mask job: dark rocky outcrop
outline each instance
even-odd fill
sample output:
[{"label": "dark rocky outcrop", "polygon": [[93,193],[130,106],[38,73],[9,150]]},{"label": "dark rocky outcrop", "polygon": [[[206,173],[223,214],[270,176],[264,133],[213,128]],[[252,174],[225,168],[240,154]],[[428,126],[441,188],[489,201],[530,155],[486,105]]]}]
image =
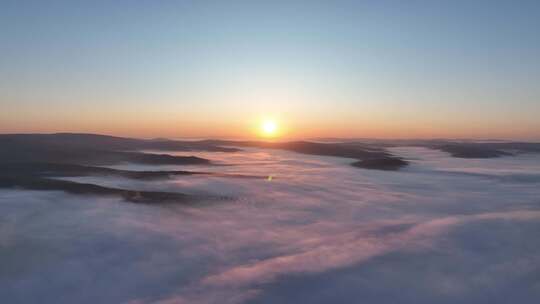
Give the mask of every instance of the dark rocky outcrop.
[{"label": "dark rocky outcrop", "polygon": [[508,156],[512,155],[511,153],[489,147],[488,146],[465,144],[445,144],[437,147],[438,149],[451,154],[453,157],[460,158],[494,158],[504,156]]},{"label": "dark rocky outcrop", "polygon": [[36,178],[29,176],[14,176],[10,177],[4,176],[0,176],[0,188],[11,188],[31,190],[37,190],[62,191],[69,193],[83,195],[116,196],[130,202],[141,203],[184,203],[193,201],[194,197],[185,194],[173,192],[139,191],[112,188],[91,184],[45,178]]},{"label": "dark rocky outcrop", "polygon": [[352,166],[366,169],[379,170],[397,170],[408,165],[406,161],[400,158],[392,157],[386,157],[384,158],[379,158],[367,159],[355,162],[351,164]]}]

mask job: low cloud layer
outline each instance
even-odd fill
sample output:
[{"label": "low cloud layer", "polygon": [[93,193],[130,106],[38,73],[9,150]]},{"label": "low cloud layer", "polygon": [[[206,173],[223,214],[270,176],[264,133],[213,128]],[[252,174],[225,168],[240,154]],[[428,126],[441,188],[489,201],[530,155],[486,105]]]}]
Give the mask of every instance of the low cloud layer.
[{"label": "low cloud layer", "polygon": [[[273,177],[269,179],[247,179],[210,176],[183,176],[167,181],[135,181],[121,178],[85,177],[76,180],[129,189],[163,190],[197,194],[222,195],[233,199],[192,206],[156,206],[131,204],[112,198],[82,197],[56,192],[1,190],[0,198],[0,297],[10,303],[230,303],[339,303],[363,301],[370,303],[504,303],[515,300],[520,303],[534,303],[539,296],[540,250],[540,157],[533,155],[480,160],[455,159],[442,152],[421,148],[396,148],[393,152],[410,160],[413,164],[399,172],[370,171],[350,167],[348,159],[311,156],[281,151],[254,149],[233,153],[201,153],[201,157],[216,159],[232,166],[198,167],[203,170]],[[130,169],[158,169],[154,167],[125,165]]]}]

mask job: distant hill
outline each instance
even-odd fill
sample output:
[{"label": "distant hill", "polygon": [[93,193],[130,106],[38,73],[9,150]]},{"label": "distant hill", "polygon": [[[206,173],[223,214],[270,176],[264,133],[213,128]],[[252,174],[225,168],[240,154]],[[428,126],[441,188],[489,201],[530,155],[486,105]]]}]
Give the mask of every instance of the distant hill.
[{"label": "distant hill", "polygon": [[237,151],[239,149],[215,146],[202,142],[185,142],[166,140],[161,141],[137,139],[91,134],[58,133],[56,134],[8,134],[0,135],[0,162],[42,162],[65,163],[99,165],[107,165],[125,162],[162,165],[200,164],[209,163],[209,161],[195,156],[173,156],[165,154],[152,154],[141,152],[145,150],[164,151],[208,151],[231,152]]},{"label": "distant hill", "polygon": [[[301,141],[277,143],[254,141],[229,141],[217,140],[179,141],[163,139],[146,140],[93,134],[59,133],[55,134],[8,134],[0,135],[0,188],[18,188],[34,190],[58,190],[81,195],[118,195],[127,201],[141,203],[180,202],[192,201],[193,197],[179,193],[138,191],[105,187],[56,179],[60,177],[70,177],[94,175],[104,175],[134,179],[160,179],[193,174],[220,174],[214,173],[183,171],[131,171],[111,169],[104,166],[122,163],[133,163],[153,165],[190,165],[211,164],[210,160],[194,156],[176,156],[167,154],[145,153],[144,150],[161,151],[195,151],[234,152],[239,151],[239,147],[256,147],[270,149],[281,149],[305,154],[340,157],[355,159],[353,166],[366,169],[387,170],[396,170],[407,165],[406,161],[391,155],[382,148],[358,143],[321,143]],[[223,176],[249,177],[231,174]]]}]

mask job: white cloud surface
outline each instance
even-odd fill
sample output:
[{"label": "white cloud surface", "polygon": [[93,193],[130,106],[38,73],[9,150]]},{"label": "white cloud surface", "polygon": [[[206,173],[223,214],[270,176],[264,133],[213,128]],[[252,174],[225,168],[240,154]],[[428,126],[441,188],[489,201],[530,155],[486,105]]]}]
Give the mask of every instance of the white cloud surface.
[{"label": "white cloud surface", "polygon": [[170,181],[136,181],[115,178],[87,177],[74,179],[104,185],[138,189],[176,191],[196,194],[225,195],[235,199],[198,206],[160,206],[131,204],[108,198],[82,197],[56,192],[0,190],[0,297],[14,303],[286,303],[347,303],[363,301],[370,303],[503,303],[510,298],[532,304],[540,295],[538,276],[540,272],[540,156],[530,155],[484,160],[454,159],[441,152],[420,148],[405,148],[392,150],[412,160],[412,166],[400,172],[372,171],[349,167],[347,159],[310,156],[280,151],[252,149],[235,154],[211,153],[203,156],[235,165],[197,169],[274,177],[270,180],[201,176],[182,176]]}]

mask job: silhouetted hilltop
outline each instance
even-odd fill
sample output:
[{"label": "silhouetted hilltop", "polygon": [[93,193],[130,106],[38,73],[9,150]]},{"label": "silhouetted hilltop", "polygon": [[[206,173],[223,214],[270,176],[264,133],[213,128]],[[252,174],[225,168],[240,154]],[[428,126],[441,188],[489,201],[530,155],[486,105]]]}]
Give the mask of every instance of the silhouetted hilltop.
[{"label": "silhouetted hilltop", "polygon": [[86,149],[103,150],[126,151],[156,150],[167,151],[202,151],[233,152],[238,150],[234,148],[221,147],[209,144],[203,141],[179,141],[164,139],[140,139],[128,138],[94,134],[74,133],[56,133],[54,134],[0,134],[0,143],[10,143],[23,146],[36,146],[53,148],[64,147],[69,147],[72,149]]},{"label": "silhouetted hilltop", "polygon": [[86,195],[117,196],[122,198],[129,202],[142,203],[175,203],[192,201],[194,197],[185,194],[173,192],[139,191],[105,187],[92,184],[74,182],[70,181],[42,178],[36,178],[29,176],[0,176],[0,188],[17,188],[31,190],[56,190],[74,194]]},{"label": "silhouetted hilltop", "polygon": [[508,156],[513,154],[500,150],[495,149],[488,147],[475,145],[465,144],[444,144],[446,145],[437,146],[436,148],[451,154],[453,157],[462,158],[494,158],[502,156]]},{"label": "silhouetted hilltop", "polygon": [[140,191],[112,188],[63,180],[54,179],[60,177],[72,177],[93,175],[112,176],[134,179],[163,179],[181,175],[204,174],[232,177],[237,175],[176,170],[168,171],[130,171],[107,168],[101,166],[123,163],[133,163],[153,165],[179,165],[210,164],[209,160],[195,156],[178,156],[140,152],[145,150],[162,151],[203,151],[234,152],[239,151],[239,147],[253,147],[285,150],[305,154],[348,158],[358,160],[350,164],[358,168],[377,170],[398,170],[408,165],[408,162],[387,152],[386,148],[407,145],[422,146],[449,152],[453,157],[468,158],[487,158],[526,153],[540,153],[540,143],[486,142],[458,142],[441,140],[423,141],[411,141],[333,142],[316,142],[302,141],[280,142],[212,140],[188,141],[179,141],[164,139],[145,140],[92,134],[57,133],[59,134],[12,134],[0,135],[0,187],[15,187],[36,190],[59,190],[77,194],[106,195],[116,195],[133,202],[167,202],[188,200],[189,196],[179,193]]},{"label": "silhouetted hilltop", "polygon": [[351,143],[321,143],[302,141],[293,141],[295,142],[290,142],[271,144],[267,147],[277,148],[302,153],[316,155],[342,157],[347,158],[360,159],[386,157],[390,157],[391,155],[382,149],[370,147],[363,145]]},{"label": "silhouetted hilltop", "polygon": [[536,142],[516,142],[492,139],[490,140],[472,140],[424,139],[349,139],[325,138],[318,140],[333,141],[339,144],[351,144],[356,143],[366,145],[370,147],[383,149],[392,147],[411,146],[425,147],[450,153],[453,157],[462,158],[492,158],[504,156],[508,156],[525,153],[540,153],[540,143]]},{"label": "silhouetted hilltop", "polygon": [[[95,185],[55,179],[59,177],[71,177],[93,175],[107,175],[135,179],[156,179],[189,174],[206,174],[219,175],[219,173],[211,173],[180,171],[132,171],[112,169],[101,166],[123,163],[133,163],[153,165],[179,165],[210,164],[209,160],[195,156],[176,156],[165,154],[144,153],[140,150],[207,151],[234,152],[240,150],[230,146],[257,147],[271,149],[279,149],[314,155],[331,156],[349,158],[359,160],[351,165],[359,168],[385,170],[397,170],[407,165],[406,161],[391,155],[382,148],[358,143],[321,143],[301,141],[287,142],[239,141],[204,140],[200,141],[176,141],[163,139],[145,140],[90,134],[57,133],[59,134],[16,134],[0,135],[0,187],[29,189],[34,190],[60,190],[70,193],[90,195],[116,195],[133,202],[160,202],[185,201],[189,196],[179,193],[140,191],[112,188]],[[233,177],[235,175],[220,174]]]},{"label": "silhouetted hilltop", "polygon": [[464,158],[492,158],[504,156],[509,156],[521,153],[540,153],[540,143],[503,142],[485,143],[472,143],[466,142],[464,143],[448,143],[431,146],[434,148],[450,153],[453,157]]},{"label": "silhouetted hilltop", "polygon": [[125,162],[145,164],[166,165],[209,164],[209,160],[193,156],[173,156],[165,154],[150,154],[137,151],[146,149],[161,150],[183,150],[187,151],[204,150],[234,151],[236,149],[216,147],[204,144],[163,141],[155,142],[151,141],[90,134],[62,134],[24,134],[0,135],[0,162],[38,162],[84,164],[93,165],[110,165]]},{"label": "silhouetted hilltop", "polygon": [[165,154],[142,153],[138,150],[166,150],[235,152],[239,149],[222,147],[203,142],[186,142],[166,140],[145,140],[90,134],[79,134],[61,133],[59,134],[16,134],[0,135],[0,188],[18,188],[34,190],[57,190],[84,195],[116,195],[132,202],[184,202],[195,197],[179,193],[140,191],[112,188],[95,185],[55,179],[59,177],[72,177],[93,175],[122,177],[133,179],[162,179],[182,175],[203,174],[236,177],[253,177],[240,175],[183,171],[132,171],[112,169],[100,166],[124,163],[133,163],[153,165],[202,165],[210,164],[209,160],[194,156],[176,156]]},{"label": "silhouetted hilltop", "polygon": [[88,166],[72,164],[52,163],[6,163],[4,164],[0,164],[0,176],[22,176],[45,177],[73,177],[94,175],[103,176],[113,176],[144,180],[147,179],[166,179],[174,176],[200,174],[205,174],[205,173],[186,171],[137,171],[121,170],[103,167]]},{"label": "silhouetted hilltop", "polygon": [[137,152],[142,150],[181,151],[201,151],[234,152],[240,150],[233,147],[255,147],[286,150],[306,154],[349,158],[361,160],[395,158],[382,148],[359,143],[322,143],[302,141],[282,142],[208,140],[194,141],[154,140],[144,140],[101,135],[88,134],[58,133],[56,134],[18,134],[0,135],[0,145],[9,147],[0,151],[0,162],[32,162],[65,163],[92,165],[107,165],[125,162],[161,165],[208,164],[209,160],[193,156],[173,156],[165,154],[152,154]]},{"label": "silhouetted hilltop", "polygon": [[352,167],[353,166],[366,169],[387,170],[397,170],[408,165],[406,161],[402,159],[394,157],[388,157],[386,158],[378,158],[362,160],[357,162],[352,163]]},{"label": "silhouetted hilltop", "polygon": [[153,141],[89,134],[12,134],[10,135],[0,135],[0,187],[7,188],[19,188],[37,190],[59,190],[71,193],[91,195],[116,195],[133,202],[158,202],[185,201],[189,196],[179,193],[136,191],[104,187],[96,185],[53,179],[55,177],[63,177],[93,175],[111,175],[137,179],[164,178],[176,175],[195,174],[184,171],[137,172],[111,169],[95,166],[123,163],[134,163],[156,165],[167,165],[210,164],[209,160],[194,156],[175,156],[164,154],[153,154],[138,152],[137,150],[149,149],[160,150],[160,148],[191,150],[195,149],[210,150],[232,151],[231,149],[191,143],[184,145],[180,142],[158,141]]},{"label": "silhouetted hilltop", "polygon": [[196,175],[203,175],[227,177],[252,178],[265,178],[260,176],[206,172],[193,171],[175,170],[147,171],[135,171],[114,169],[105,167],[101,167],[81,165],[72,164],[52,163],[0,163],[0,176],[21,176],[44,177],[50,178],[59,177],[101,176],[111,176],[142,180],[167,179],[177,176]]}]

